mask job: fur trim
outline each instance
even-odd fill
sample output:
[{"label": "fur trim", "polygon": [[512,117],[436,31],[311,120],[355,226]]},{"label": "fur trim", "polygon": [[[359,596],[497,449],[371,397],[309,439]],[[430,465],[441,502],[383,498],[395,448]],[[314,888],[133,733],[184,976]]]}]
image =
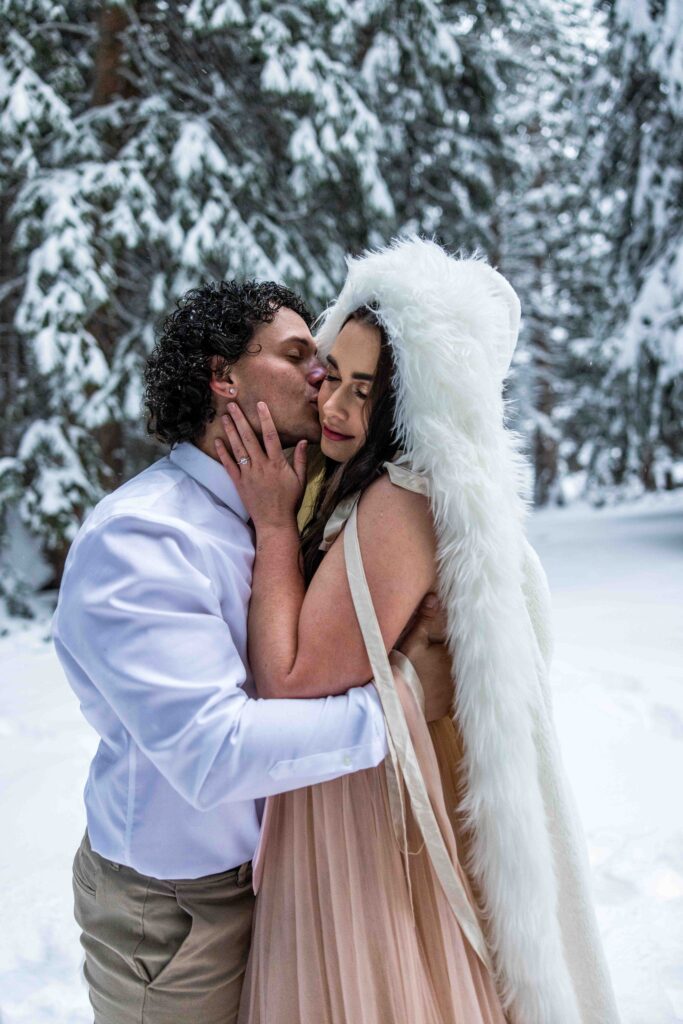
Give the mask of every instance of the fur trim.
[{"label": "fur trim", "polygon": [[472,832],[471,854],[467,866],[482,893],[485,924],[504,1007],[515,1024],[578,1024],[579,1010],[562,945],[551,839],[541,790],[534,730],[534,704],[538,699],[533,640],[523,594],[524,524],[528,509],[523,495],[526,467],[516,436],[505,428],[501,383],[512,356],[519,325],[519,300],[508,282],[480,258],[453,258],[433,242],[412,238],[399,239],[388,248],[349,261],[347,280],[337,301],[327,311],[317,339],[322,351],[328,351],[348,314],[359,305],[373,302],[393,344],[397,369],[397,431],[414,469],[428,476],[437,535],[441,595],[448,612],[448,636],[456,674],[454,713],[463,735],[466,794],[461,809]]}]

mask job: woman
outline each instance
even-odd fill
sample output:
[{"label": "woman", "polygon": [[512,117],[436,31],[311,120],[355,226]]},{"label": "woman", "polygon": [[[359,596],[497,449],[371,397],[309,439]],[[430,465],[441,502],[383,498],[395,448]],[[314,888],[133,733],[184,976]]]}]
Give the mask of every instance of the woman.
[{"label": "woman", "polygon": [[[250,620],[251,665],[262,696],[311,696],[342,692],[374,676],[385,711],[391,751],[385,766],[269,800],[255,872],[260,892],[240,1021],[244,1024],[502,1022],[530,1024],[606,1024],[618,1020],[590,902],[583,845],[556,751],[545,677],[548,649],[542,571],[523,538],[522,463],[502,422],[501,384],[517,337],[520,304],[507,282],[480,260],[453,260],[434,244],[411,239],[351,263],[347,282],[318,337],[329,366],[319,402],[327,466],[321,494],[303,537],[301,565],[294,511],[301,491],[302,452],[294,453],[295,473],[287,468],[267,409],[261,410],[265,454],[237,408],[226,427],[235,462],[222,447],[219,453],[254,520],[258,539]],[[424,594],[437,585],[445,605],[455,680],[454,718],[427,725],[422,703],[430,685],[393,649]]]}]

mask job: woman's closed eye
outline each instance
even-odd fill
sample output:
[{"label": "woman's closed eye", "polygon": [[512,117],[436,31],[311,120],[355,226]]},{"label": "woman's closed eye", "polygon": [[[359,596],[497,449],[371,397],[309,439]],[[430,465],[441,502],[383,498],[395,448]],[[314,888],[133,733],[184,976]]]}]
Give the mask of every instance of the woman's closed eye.
[{"label": "woman's closed eye", "polygon": [[[354,387],[352,391],[353,395],[363,400],[367,399],[369,392],[359,387]],[[341,383],[341,378],[329,372],[327,372],[323,380],[329,383]]]}]

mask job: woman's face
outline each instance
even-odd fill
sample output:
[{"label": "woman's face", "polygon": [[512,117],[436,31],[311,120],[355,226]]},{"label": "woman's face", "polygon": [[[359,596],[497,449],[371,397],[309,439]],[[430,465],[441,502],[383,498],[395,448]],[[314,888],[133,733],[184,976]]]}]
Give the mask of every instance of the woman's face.
[{"label": "woman's face", "polygon": [[368,400],[379,358],[381,341],[379,329],[362,321],[350,320],[339,333],[327,358],[327,373],[320,388],[318,406],[322,430],[321,449],[326,456],[340,463],[347,462],[365,443],[370,412]]}]

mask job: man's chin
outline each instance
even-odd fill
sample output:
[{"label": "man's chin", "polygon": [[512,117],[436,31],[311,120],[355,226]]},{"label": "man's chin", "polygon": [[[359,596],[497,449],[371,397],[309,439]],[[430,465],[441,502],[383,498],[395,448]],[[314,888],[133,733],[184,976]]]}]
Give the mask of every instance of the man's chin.
[{"label": "man's chin", "polygon": [[322,431],[320,425],[317,420],[314,424],[306,425],[306,427],[302,427],[302,429],[298,436],[298,440],[305,440],[314,445],[320,445],[322,437]]},{"label": "man's chin", "polygon": [[305,440],[314,445],[319,445],[322,437],[322,429],[318,418],[317,407],[311,407],[311,412],[310,416],[302,417],[294,427],[287,431],[279,430],[281,441],[283,447],[294,447],[300,440]]},{"label": "man's chin", "polygon": [[319,446],[321,441],[322,435],[320,430],[303,429],[295,434],[287,435],[280,434],[280,438],[283,448],[294,448],[299,441],[306,440],[309,444]]}]

